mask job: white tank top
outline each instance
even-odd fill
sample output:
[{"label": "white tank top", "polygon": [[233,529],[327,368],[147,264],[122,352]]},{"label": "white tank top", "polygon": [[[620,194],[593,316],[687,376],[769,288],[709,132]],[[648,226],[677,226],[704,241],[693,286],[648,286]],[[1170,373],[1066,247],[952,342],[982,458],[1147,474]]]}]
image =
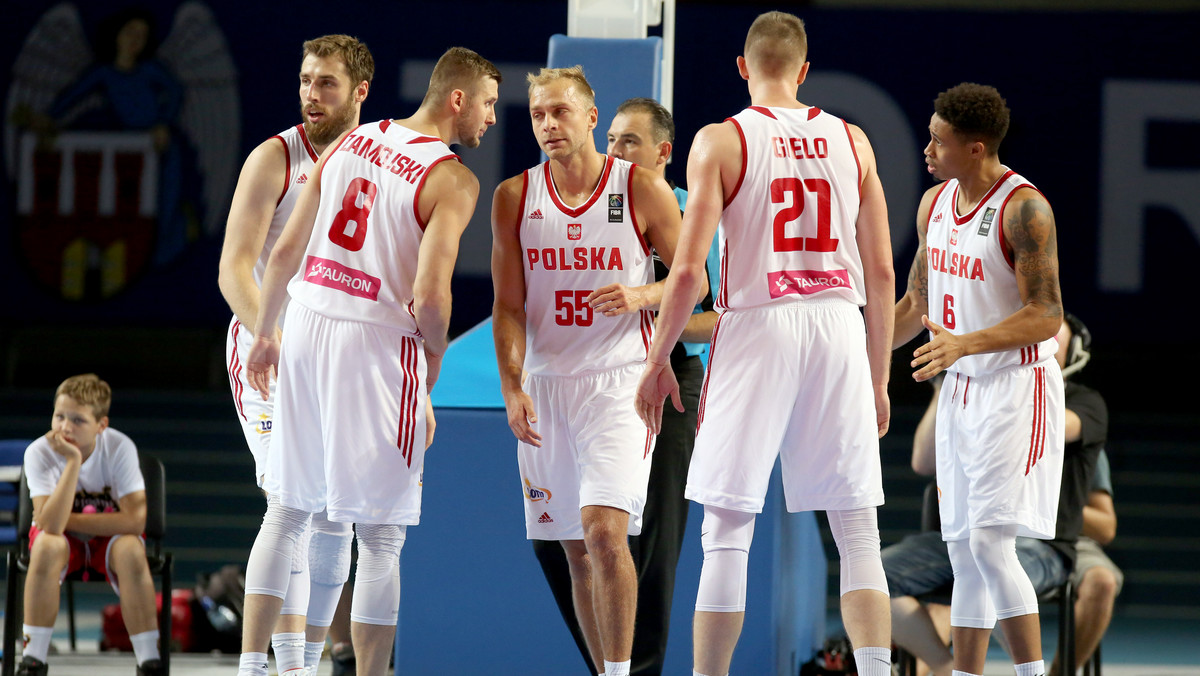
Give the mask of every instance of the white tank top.
[{"label": "white tank top", "polygon": [[[969,213],[960,216],[956,209],[958,181],[953,179],[943,184],[932,205],[927,226],[929,317],[955,335],[960,335],[992,327],[1023,307],[1012,262],[1004,245],[1003,220],[1005,206],[1016,190],[1022,187],[1036,188],[1024,178],[1005,167],[1005,173]],[[1053,361],[1057,346],[1057,339],[1051,338],[1040,343],[1004,351],[972,355],[958,359],[948,370],[971,376],[985,375],[1013,365],[1042,364]]]},{"label": "white tank top", "polygon": [[842,299],[860,306],[865,303],[862,266],[855,237],[860,201],[861,169],[846,122],[817,108],[788,109],[751,106],[730,119],[742,139],[742,174],[732,196],[726,202],[720,223],[721,285],[715,304],[718,310],[749,308],[771,304],[793,304],[810,300]]},{"label": "white tank top", "polygon": [[645,360],[653,329],[653,312],[644,310],[611,318],[593,311],[585,300],[591,291],[616,282],[632,287],[654,282],[651,251],[638,226],[629,186],[634,164],[609,157],[596,189],[585,203],[575,208],[567,207],[559,197],[552,178],[548,161],[525,172],[519,236],[522,250],[526,291],[527,332],[524,370],[537,375],[571,375],[606,370]]},{"label": "white tank top", "polygon": [[260,289],[270,254],[296,204],[302,190],[313,170],[319,157],[306,135],[303,125],[299,124],[272,137],[279,140],[283,145],[285,153],[285,182],[283,190],[279,197],[262,250],[253,271],[254,278]]},{"label": "white tank top", "polygon": [[420,336],[412,309],[413,291],[420,245],[425,226],[418,217],[418,197],[430,170],[441,161],[458,159],[440,139],[422,135],[388,120],[357,127],[341,141],[327,159],[321,174],[321,201],[301,269],[287,287],[292,300],[324,316],[387,326]]}]

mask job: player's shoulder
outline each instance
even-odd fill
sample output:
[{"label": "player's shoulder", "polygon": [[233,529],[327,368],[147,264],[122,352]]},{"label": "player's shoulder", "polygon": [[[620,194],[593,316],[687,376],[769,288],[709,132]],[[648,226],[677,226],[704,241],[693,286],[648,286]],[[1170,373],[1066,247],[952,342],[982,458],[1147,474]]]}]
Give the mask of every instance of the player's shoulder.
[{"label": "player's shoulder", "polygon": [[519,198],[521,194],[525,189],[526,173],[523,172],[514,176],[508,178],[498,184],[494,192],[495,198]]},{"label": "player's shoulder", "polygon": [[287,163],[289,154],[286,142],[282,136],[276,135],[268,138],[261,142],[251,151],[245,163],[246,168],[254,167],[269,168],[282,167]]},{"label": "player's shoulder", "polygon": [[919,202],[917,213],[917,227],[921,232],[925,232],[927,228],[931,212],[934,206],[937,197],[945,188],[948,182],[943,181],[926,190],[923,194]]}]

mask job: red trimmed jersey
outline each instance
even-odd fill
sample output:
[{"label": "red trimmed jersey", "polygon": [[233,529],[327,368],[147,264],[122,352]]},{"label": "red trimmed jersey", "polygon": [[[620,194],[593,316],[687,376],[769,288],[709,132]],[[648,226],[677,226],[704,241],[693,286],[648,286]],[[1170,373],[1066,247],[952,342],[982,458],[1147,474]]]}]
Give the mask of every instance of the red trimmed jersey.
[{"label": "red trimmed jersey", "polygon": [[585,299],[594,290],[617,282],[633,288],[654,282],[651,252],[637,224],[630,185],[634,164],[609,157],[594,192],[584,204],[570,209],[560,199],[547,161],[525,172],[519,232],[526,290],[527,328],[525,370],[535,375],[571,375],[606,370],[645,360],[652,334],[654,313],[646,310],[610,317],[594,311]]},{"label": "red trimmed jersey", "polygon": [[721,285],[715,305],[718,310],[743,309],[767,305],[840,298],[861,306],[865,304],[862,265],[855,236],[860,202],[861,168],[846,122],[817,108],[772,108],[753,106],[728,119],[737,128],[742,144],[742,172],[733,195],[726,202],[720,223]]},{"label": "red trimmed jersey", "polygon": [[[927,245],[929,317],[952,333],[958,335],[989,328],[1021,309],[1023,305],[1013,265],[1005,246],[1002,226],[1006,205],[1016,190],[1023,187],[1036,188],[1021,176],[1005,168],[1005,172],[980,202],[968,213],[960,216],[956,207],[959,183],[953,179],[943,184],[932,205],[927,226]],[[1040,343],[1003,351],[960,357],[948,370],[968,376],[986,375],[1011,366],[1035,364],[1044,365],[1053,362],[1057,346],[1057,339],[1051,338]]]},{"label": "red trimmed jersey", "polygon": [[425,225],[418,216],[420,191],[431,169],[441,161],[458,159],[440,139],[425,136],[387,120],[357,127],[333,149],[321,173],[321,199],[310,240],[300,270],[287,286],[292,300],[326,317],[370,323],[395,328],[420,336],[412,306],[419,249]]},{"label": "red trimmed jersey", "polygon": [[309,140],[301,123],[272,137],[279,140],[284,147],[286,167],[285,182],[283,190],[279,196],[262,250],[253,270],[254,279],[260,288],[270,254],[295,206],[301,192],[313,172],[319,157]]}]

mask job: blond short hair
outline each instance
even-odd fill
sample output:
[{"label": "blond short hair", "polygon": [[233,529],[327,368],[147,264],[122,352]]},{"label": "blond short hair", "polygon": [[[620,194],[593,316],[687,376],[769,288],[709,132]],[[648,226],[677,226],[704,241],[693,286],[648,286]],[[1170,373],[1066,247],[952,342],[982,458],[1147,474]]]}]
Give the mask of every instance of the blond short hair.
[{"label": "blond short hair", "polygon": [[61,383],[56,391],[55,399],[64,394],[79,404],[91,406],[94,414],[98,420],[107,416],[111,405],[112,393],[109,385],[94,374],[83,374],[68,378]]},{"label": "blond short hair", "polygon": [[539,72],[526,74],[530,95],[534,88],[544,86],[561,79],[569,80],[579,94],[585,98],[588,109],[595,106],[595,93],[585,76],[582,65],[576,65],[571,67],[555,68],[541,68]]},{"label": "blond short hair", "polygon": [[807,38],[804,22],[794,15],[777,11],[771,11],[758,16],[749,29],[744,47],[744,58],[758,70],[768,76],[776,76],[785,75],[789,69],[798,69],[807,60]]},{"label": "blond short hair", "polygon": [[311,55],[321,58],[335,56],[342,61],[351,80],[352,88],[364,81],[370,83],[373,79],[375,68],[373,57],[366,45],[353,36],[341,34],[333,34],[312,39],[303,43],[302,58]]},{"label": "blond short hair", "polygon": [[473,97],[477,82],[484,78],[492,78],[498,85],[502,80],[502,76],[498,68],[491,62],[472,50],[462,47],[452,47],[441,56],[435,66],[431,75],[429,85],[422,105],[442,101],[455,89],[462,90]]}]

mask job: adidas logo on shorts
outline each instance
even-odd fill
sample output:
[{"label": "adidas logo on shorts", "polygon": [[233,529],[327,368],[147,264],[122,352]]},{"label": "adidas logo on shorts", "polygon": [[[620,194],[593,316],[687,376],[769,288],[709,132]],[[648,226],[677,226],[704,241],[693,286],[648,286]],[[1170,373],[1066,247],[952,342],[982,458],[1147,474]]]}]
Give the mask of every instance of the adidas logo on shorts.
[{"label": "adidas logo on shorts", "polygon": [[554,521],[547,512],[544,512],[538,520],[538,523],[550,523]]}]

